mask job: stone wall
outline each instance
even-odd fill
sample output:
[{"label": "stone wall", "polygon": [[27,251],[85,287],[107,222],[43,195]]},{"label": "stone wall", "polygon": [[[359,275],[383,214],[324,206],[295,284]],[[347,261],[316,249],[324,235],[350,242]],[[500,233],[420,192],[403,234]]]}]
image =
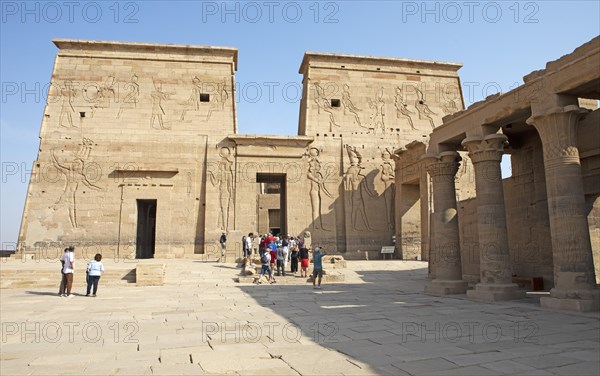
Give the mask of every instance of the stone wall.
[{"label": "stone wall", "polygon": [[[340,251],[347,253],[346,258],[363,257],[362,251],[378,251],[383,245],[394,245],[392,236],[396,235],[397,257],[412,259],[422,255],[422,237],[420,221],[423,207],[417,198],[427,187],[407,181],[404,190],[416,189],[410,202],[407,195],[397,196],[400,187],[394,188],[396,170],[392,158],[394,151],[416,140],[426,142],[430,132],[443,116],[464,108],[456,72],[461,65],[410,60],[307,53],[300,69],[304,77],[304,95],[301,102],[299,134],[315,137],[311,147],[318,151],[318,159],[322,166],[327,166],[325,186],[331,197],[321,194],[320,216],[316,215],[308,228],[316,239],[331,239]],[[397,209],[409,214],[398,216]],[[398,197],[404,197],[407,201],[397,202]],[[402,218],[404,225],[395,222]]]},{"label": "stone wall", "polygon": [[40,148],[29,187],[19,240],[21,251],[43,253],[45,248],[59,248],[67,244],[75,244],[91,253],[100,252],[106,256],[135,257],[137,214],[136,199],[157,200],[156,215],[155,256],[160,257],[181,257],[204,252],[204,225],[205,201],[214,201],[216,189],[212,183],[205,186],[206,166],[214,159],[212,151],[223,136],[235,131],[235,112],[233,90],[236,49],[186,48],[137,44],[67,41],[59,40],[54,43],[60,48],[55,64],[40,133]]}]

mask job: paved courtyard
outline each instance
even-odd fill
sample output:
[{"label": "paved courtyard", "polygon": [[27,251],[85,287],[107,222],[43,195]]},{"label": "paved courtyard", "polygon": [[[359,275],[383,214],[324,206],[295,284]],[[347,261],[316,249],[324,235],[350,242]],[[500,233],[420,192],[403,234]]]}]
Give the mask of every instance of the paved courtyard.
[{"label": "paved courtyard", "polygon": [[550,311],[539,308],[535,294],[521,301],[490,304],[471,302],[464,295],[439,298],[422,294],[427,263],[395,261],[348,261],[345,282],[326,285],[321,291],[299,281],[259,286],[234,283],[240,269],[233,264],[204,263],[192,260],[168,260],[166,271],[166,284],[160,287],[108,286],[101,281],[97,298],[80,297],[64,298],[56,297],[56,288],[0,289],[2,333],[0,375],[78,374],[95,375],[187,375],[210,374],[278,375],[600,375],[600,315]]}]

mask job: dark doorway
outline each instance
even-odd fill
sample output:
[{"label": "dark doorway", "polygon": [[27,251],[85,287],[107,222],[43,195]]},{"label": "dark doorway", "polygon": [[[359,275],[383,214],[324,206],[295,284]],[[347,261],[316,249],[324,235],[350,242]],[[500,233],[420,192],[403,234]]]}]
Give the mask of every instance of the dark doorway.
[{"label": "dark doorway", "polygon": [[[278,212],[274,210],[273,211],[269,210],[269,229],[272,231],[278,231],[283,235],[287,234],[287,219],[286,215],[287,211],[286,200],[286,174],[258,173],[256,179],[257,183],[269,183],[269,186],[273,193],[279,193],[280,199],[280,204]],[[277,221],[271,216],[279,214],[279,221]]]},{"label": "dark doorway", "polygon": [[150,258],[154,258],[155,246],[156,212],[157,204],[157,200],[137,200],[138,217],[137,224],[136,258],[141,259]]}]

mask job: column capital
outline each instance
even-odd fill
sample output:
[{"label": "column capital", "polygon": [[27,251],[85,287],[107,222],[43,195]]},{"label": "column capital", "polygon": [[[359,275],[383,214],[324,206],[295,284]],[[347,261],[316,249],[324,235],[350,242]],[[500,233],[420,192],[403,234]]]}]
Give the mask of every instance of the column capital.
[{"label": "column capital", "polygon": [[542,141],[544,157],[547,163],[557,159],[569,159],[578,164],[579,164],[579,156],[577,146],[577,127],[579,120],[587,114],[589,110],[581,108],[575,104],[562,107],[555,107],[545,113],[533,116],[527,119],[526,123],[535,127]]},{"label": "column capital", "polygon": [[491,134],[484,137],[476,136],[471,136],[464,139],[461,144],[468,150],[469,156],[474,164],[483,161],[495,161],[500,162],[504,151],[504,146],[508,144],[508,137],[502,134]]},{"label": "column capital", "polygon": [[461,158],[458,152],[454,151],[448,151],[437,154],[425,154],[419,159],[424,162],[427,171],[431,177],[442,176],[450,176],[454,177],[459,169]]}]

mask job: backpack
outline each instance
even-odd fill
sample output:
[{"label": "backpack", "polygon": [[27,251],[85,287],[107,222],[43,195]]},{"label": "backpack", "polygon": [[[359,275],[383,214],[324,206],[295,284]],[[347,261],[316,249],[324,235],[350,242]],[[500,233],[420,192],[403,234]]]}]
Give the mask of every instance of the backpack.
[{"label": "backpack", "polygon": [[267,264],[268,262],[266,255],[266,252],[261,255],[260,260],[262,264]]}]

